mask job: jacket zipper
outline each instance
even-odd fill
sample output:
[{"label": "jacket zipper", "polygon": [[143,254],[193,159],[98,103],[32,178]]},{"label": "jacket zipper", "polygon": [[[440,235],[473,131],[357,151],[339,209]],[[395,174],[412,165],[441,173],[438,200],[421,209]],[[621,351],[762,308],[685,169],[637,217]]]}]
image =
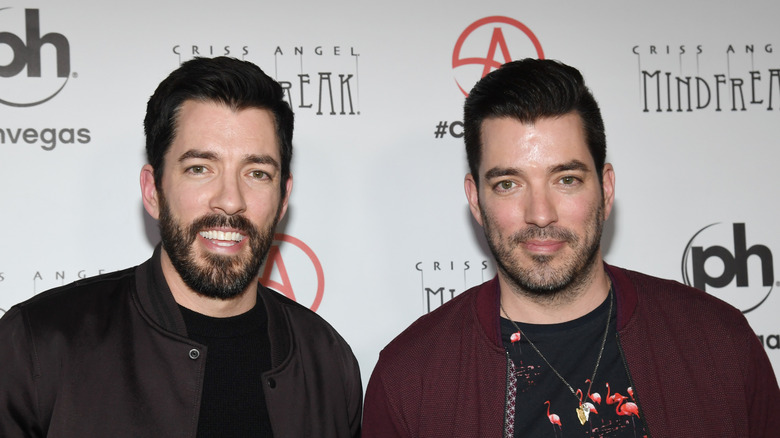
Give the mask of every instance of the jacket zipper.
[{"label": "jacket zipper", "polygon": [[[619,332],[618,334],[616,330],[616,338],[617,344],[621,359],[631,387],[636,388],[627,363],[620,339]],[[641,416],[640,420],[644,425],[647,433],[646,437],[651,438],[652,436],[649,425],[645,420],[646,417],[639,399],[639,391],[635,391],[634,398]]]}]

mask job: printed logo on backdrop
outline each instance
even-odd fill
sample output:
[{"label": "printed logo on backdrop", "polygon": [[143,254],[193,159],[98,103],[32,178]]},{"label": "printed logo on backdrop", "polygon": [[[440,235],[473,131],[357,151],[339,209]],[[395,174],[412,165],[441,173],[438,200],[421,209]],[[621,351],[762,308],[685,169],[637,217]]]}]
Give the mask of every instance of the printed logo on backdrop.
[{"label": "printed logo on backdrop", "polygon": [[276,290],[291,299],[309,308],[313,311],[317,310],[321,303],[324,295],[324,274],[322,266],[318,258],[312,249],[302,241],[290,235],[277,233],[274,237],[274,243],[261,270],[260,283],[266,287]]},{"label": "printed logo on backdrop", "polygon": [[106,269],[99,269],[92,268],[88,269],[64,270],[39,269],[30,274],[33,295],[57,287],[61,286],[83,279],[105,273]]},{"label": "printed logo on backdrop", "polygon": [[359,68],[359,53],[355,46],[348,45],[323,45],[319,44],[288,46],[265,46],[261,49],[245,44],[230,45],[222,44],[204,45],[181,44],[173,46],[172,51],[178,58],[180,63],[198,56],[212,57],[221,56],[231,56],[255,63],[267,74],[279,82],[283,89],[287,100],[297,115],[304,113],[312,113],[319,116],[351,116],[360,114],[359,85],[360,81]]},{"label": "printed logo on backdrop", "polygon": [[[61,33],[56,25],[56,17],[36,9],[22,9],[6,7],[0,9],[0,86],[0,105],[18,108],[30,107],[44,104],[60,94],[68,83],[69,79],[78,77],[77,73],[71,71],[69,39]],[[88,144],[91,140],[91,132],[87,128],[57,127],[34,127],[6,126],[0,125],[0,144],[37,146],[46,151],[54,150],[58,145]]]},{"label": "printed logo on backdrop", "polygon": [[423,313],[429,313],[451,300],[461,293],[490,279],[495,274],[490,268],[487,260],[463,260],[457,261],[450,260],[446,261],[420,261],[414,265],[415,270],[419,272],[421,285]]},{"label": "printed logo on backdrop", "polygon": [[[475,21],[465,28],[455,43],[452,56],[452,67],[456,87],[466,96],[473,85],[480,79],[503,64],[510,61],[527,58],[533,58],[544,59],[544,53],[540,41],[529,27],[514,18],[502,16],[489,16]],[[436,123],[434,134],[435,138],[439,139],[447,137],[459,138],[463,137],[463,123],[459,120],[452,121],[441,120]]]},{"label": "printed logo on backdrop", "polygon": [[[715,223],[706,226],[697,231],[686,245],[682,258],[682,275],[684,283],[704,291],[729,303],[746,314],[755,310],[765,303],[773,291],[774,287],[780,285],[775,282],[773,253],[768,246],[756,240],[756,233],[751,229],[749,234],[746,223],[735,223],[731,224]],[[775,334],[771,335],[757,334],[767,348],[780,349],[780,335]]]},{"label": "printed logo on backdrop", "polygon": [[537,37],[528,27],[519,21],[512,18],[501,16],[490,16],[478,20],[469,25],[461,34],[455,44],[452,57],[452,68],[456,75],[455,82],[463,94],[467,96],[470,89],[477,81],[506,62],[531,57],[544,59],[543,49]]},{"label": "printed logo on backdrop", "polygon": [[[0,43],[0,76],[3,86],[0,92],[0,103],[11,107],[31,107],[47,102],[59,94],[67,84],[71,74],[70,55],[70,43],[63,34],[41,26],[40,9],[18,9],[7,7],[0,9]],[[73,77],[78,77],[74,72]]]},{"label": "printed logo on backdrop", "polygon": [[[757,42],[742,43],[736,41],[728,44],[636,44],[629,49],[637,61],[638,81],[641,110],[645,112],[741,111],[756,110],[780,110],[780,59],[771,42]],[[756,69],[756,65],[768,66]]]}]

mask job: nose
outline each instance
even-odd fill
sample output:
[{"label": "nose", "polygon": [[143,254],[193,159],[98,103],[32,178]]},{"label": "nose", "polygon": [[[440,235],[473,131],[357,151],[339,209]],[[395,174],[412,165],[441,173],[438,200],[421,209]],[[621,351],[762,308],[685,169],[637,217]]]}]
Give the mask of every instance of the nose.
[{"label": "nose", "polygon": [[224,175],[216,181],[215,191],[211,199],[210,204],[211,209],[222,213],[229,216],[245,212],[247,206],[240,178],[232,176]]},{"label": "nose", "polygon": [[556,206],[549,191],[542,189],[530,189],[525,200],[525,222],[543,228],[557,221],[557,211]]}]

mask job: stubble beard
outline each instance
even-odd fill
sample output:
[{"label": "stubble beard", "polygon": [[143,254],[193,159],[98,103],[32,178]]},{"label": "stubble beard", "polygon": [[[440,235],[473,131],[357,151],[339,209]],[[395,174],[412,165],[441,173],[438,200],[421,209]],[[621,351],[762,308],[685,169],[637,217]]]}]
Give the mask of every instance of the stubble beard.
[{"label": "stubble beard", "polygon": [[[246,290],[250,283],[257,280],[259,270],[268,253],[273,241],[273,234],[279,218],[278,212],[273,222],[264,229],[257,228],[245,217],[240,215],[228,216],[216,214],[211,214],[200,217],[184,228],[174,217],[164,197],[160,193],[160,209],[159,224],[162,244],[172,264],[186,285],[195,292],[206,297],[226,300],[236,297]],[[217,227],[227,227],[241,231],[249,240],[250,252],[231,256],[208,253],[199,261],[194,243],[200,231]]]},{"label": "stubble beard", "polygon": [[[505,238],[494,226],[494,221],[484,208],[480,208],[483,221],[485,234],[488,245],[496,261],[498,270],[517,292],[531,297],[552,300],[561,297],[575,294],[586,286],[594,273],[593,266],[597,261],[603,227],[603,215],[604,207],[603,202],[597,204],[590,212],[583,236],[579,236],[570,230],[553,225],[542,228],[535,225],[530,225]],[[573,254],[545,255],[517,255],[514,251],[520,248],[525,241],[550,239],[564,242],[571,250]],[[531,261],[523,263],[519,257],[529,257]]]}]

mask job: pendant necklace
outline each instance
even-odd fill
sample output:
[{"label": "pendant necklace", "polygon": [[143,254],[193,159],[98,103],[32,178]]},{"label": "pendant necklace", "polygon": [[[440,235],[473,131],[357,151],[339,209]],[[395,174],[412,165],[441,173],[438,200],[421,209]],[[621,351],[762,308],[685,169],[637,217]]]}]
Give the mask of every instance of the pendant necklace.
[{"label": "pendant necklace", "polygon": [[[572,394],[578,401],[578,405],[576,412],[578,418],[582,425],[588,420],[590,409],[576,394],[576,392],[573,388],[555,368],[550,363],[541,352],[527,336],[525,336],[520,328],[508,314],[500,302],[500,308],[504,315],[518,331],[511,336],[512,342],[518,342],[521,336],[525,337],[529,344],[555,374],[567,387]],[[610,286],[609,297],[610,302],[606,326],[597,359],[588,388],[589,395],[604,351],[605,346],[610,323],[613,303],[612,290]]]}]

